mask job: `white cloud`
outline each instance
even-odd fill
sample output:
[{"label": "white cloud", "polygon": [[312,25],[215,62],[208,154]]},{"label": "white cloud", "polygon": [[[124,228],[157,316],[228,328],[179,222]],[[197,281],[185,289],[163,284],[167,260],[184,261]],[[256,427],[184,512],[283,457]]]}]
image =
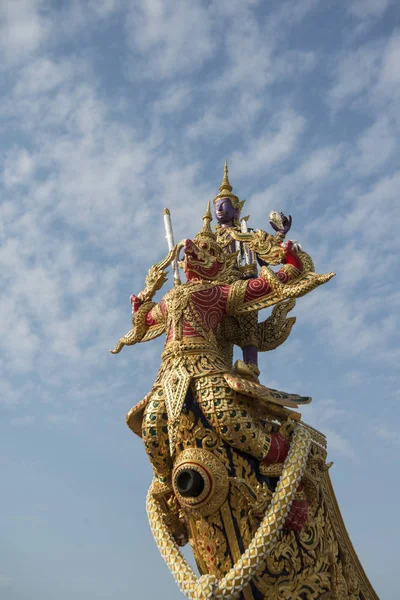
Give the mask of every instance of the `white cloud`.
[{"label": "white cloud", "polygon": [[270,30],[279,32],[281,29],[284,33],[292,26],[299,23],[322,2],[319,0],[288,0],[285,2],[281,2],[276,10],[268,17],[268,25]]},{"label": "white cloud", "polygon": [[91,29],[98,29],[103,26],[107,26],[109,20],[126,6],[126,0],[69,0],[53,9],[53,14],[54,20],[52,36],[53,42],[58,37],[62,36],[64,40],[74,39],[83,32],[87,32]]},{"label": "white cloud", "polygon": [[3,182],[6,187],[10,187],[16,185],[20,185],[30,180],[35,170],[35,161],[31,154],[24,148],[21,149],[15,148],[7,155],[3,169]]},{"label": "white cloud", "polygon": [[398,359],[400,354],[399,350],[395,345],[398,320],[396,316],[391,316],[370,311],[356,297],[331,287],[331,289],[321,289],[312,296],[305,298],[297,310],[299,321],[310,324],[318,331],[319,339],[333,348],[340,357],[356,358],[360,362],[377,361],[394,365]]},{"label": "white cloud", "polygon": [[305,51],[301,49],[289,50],[285,42],[291,26],[303,18],[307,12],[318,3],[313,1],[293,3],[287,2],[282,4],[279,10],[262,19],[252,10],[253,6],[243,3],[235,7],[235,11],[230,11],[225,4],[218,3],[215,8],[217,20],[229,20],[222,37],[227,58],[227,63],[214,83],[213,87],[216,93],[226,93],[231,88],[252,93],[260,92],[272,83],[290,78],[295,79],[302,73],[312,70],[317,62],[317,55],[309,50]]},{"label": "white cloud", "polygon": [[341,155],[341,150],[340,146],[331,146],[329,147],[321,147],[311,153],[300,166],[297,171],[299,178],[303,178],[304,183],[314,182],[320,180],[327,180],[340,159]]},{"label": "white cloud", "polygon": [[337,455],[351,458],[355,458],[355,451],[350,440],[346,435],[348,433],[346,425],[353,416],[352,411],[347,408],[343,408],[336,400],[331,399],[314,401],[307,407],[306,422],[321,431],[326,435],[328,443],[328,451],[330,456],[337,454]]},{"label": "white cloud", "polygon": [[232,156],[232,162],[235,166],[235,174],[240,175],[244,174],[249,175],[260,172],[274,164],[283,161],[291,154],[306,126],[305,118],[291,110],[283,110],[275,115],[270,124],[268,129],[261,135],[248,141],[248,146],[247,150],[234,152]]},{"label": "white cloud", "polygon": [[328,450],[329,456],[337,455],[349,458],[355,458],[356,454],[354,449],[351,444],[351,442],[347,439],[340,433],[326,426],[322,429],[324,434],[327,438],[328,444]]},{"label": "white cloud", "polygon": [[393,0],[349,0],[346,7],[348,12],[352,15],[360,19],[379,18],[386,11],[389,6],[393,4]]},{"label": "white cloud", "polygon": [[26,63],[19,73],[17,82],[13,91],[14,98],[18,98],[42,94],[47,94],[71,78],[83,69],[79,67],[79,61],[60,61],[56,62],[43,55]]},{"label": "white cloud", "polygon": [[387,424],[382,422],[380,423],[376,423],[373,428],[373,433],[378,439],[382,440],[387,443],[396,445],[400,444],[400,434]]},{"label": "white cloud", "polygon": [[128,66],[129,71],[136,78],[150,79],[166,78],[187,72],[191,73],[200,67],[212,55],[214,44],[210,14],[204,5],[197,3],[188,3],[180,2],[169,5],[161,0],[149,0],[145,2],[138,0],[131,4],[129,16],[126,25],[126,31],[129,43],[133,49],[132,68]]},{"label": "white cloud", "polygon": [[278,177],[276,182],[263,189],[252,194],[250,200],[252,213],[256,220],[265,222],[267,213],[273,209],[286,210],[285,207],[296,202],[296,210],[299,214],[302,208],[308,207],[314,203],[323,201],[324,195],[323,189],[328,181],[337,179],[340,165],[343,160],[344,147],[338,146],[321,147],[306,155],[298,167],[293,170],[286,168],[284,173]]},{"label": "white cloud", "polygon": [[399,127],[398,108],[398,103],[400,96],[400,33],[395,29],[393,33],[388,39],[384,38],[368,42],[352,51],[348,52],[338,62],[335,67],[335,81],[327,97],[328,104],[334,111],[351,108],[360,112],[371,113],[377,116],[390,117]]},{"label": "white cloud", "polygon": [[349,167],[355,171],[357,175],[368,175],[384,167],[386,162],[393,156],[395,150],[398,146],[397,140],[398,136],[395,126],[386,115],[379,115],[376,121],[367,129],[365,129],[357,141],[355,151],[349,163]]},{"label": "white cloud", "polygon": [[335,68],[336,74],[336,80],[328,96],[328,102],[332,108],[336,110],[342,107],[346,103],[358,96],[360,94],[368,91],[371,85],[377,79],[382,53],[382,44],[371,43],[363,47],[360,47],[354,51],[346,53],[346,56],[339,62]]},{"label": "white cloud", "polygon": [[216,140],[215,133],[220,131],[220,135],[227,136],[231,134],[238,134],[242,132],[247,132],[253,125],[259,116],[261,111],[265,108],[265,100],[260,95],[251,93],[246,90],[240,91],[222,107],[220,102],[217,109],[218,103],[210,103],[201,117],[189,125],[186,132],[186,136],[191,140],[203,139],[210,140],[208,139]]},{"label": "white cloud", "polygon": [[0,57],[3,53],[3,64],[12,65],[16,64],[38,50],[48,37],[50,30],[50,23],[46,15],[46,2],[43,0],[14,0],[11,2],[4,2],[0,3]]},{"label": "white cloud", "polygon": [[357,386],[363,383],[364,377],[362,373],[362,372],[353,369],[349,371],[344,374],[344,381],[346,385],[353,386]]},{"label": "white cloud", "polygon": [[382,58],[382,63],[376,92],[382,102],[392,99],[398,101],[400,97],[400,35],[399,30],[396,30],[386,45]]},{"label": "white cloud", "polygon": [[[273,47],[273,40],[263,37],[262,25],[258,23],[254,15],[248,13],[239,19],[235,18],[230,29],[226,32],[225,43],[228,60],[228,64],[224,71],[222,88],[228,89],[232,87],[248,87],[261,89],[274,78],[272,61]],[[222,82],[219,82],[220,87]]]},{"label": "white cloud", "polygon": [[165,89],[159,99],[154,101],[152,108],[155,117],[159,119],[165,115],[174,113],[190,105],[193,98],[193,90],[187,85],[181,84],[183,85],[174,85]]},{"label": "white cloud", "polygon": [[[112,307],[116,300],[114,291],[121,282],[123,264],[132,275],[134,289],[125,292],[140,291],[149,260],[154,262],[167,252],[162,230],[162,207],[169,204],[174,218],[187,235],[189,225],[195,231],[200,228],[203,205],[202,199],[210,196],[210,190],[195,184],[198,164],[179,166],[176,159],[160,157],[157,151],[157,138],[139,139],[133,126],[108,122],[108,106],[99,100],[93,80],[81,83],[82,69],[76,73],[66,61],[55,78],[56,65],[48,60],[39,60],[25,67],[23,77],[13,91],[14,100],[6,109],[22,129],[33,134],[31,148],[17,147],[6,153],[3,181],[9,189],[0,210],[0,232],[4,238],[0,250],[1,277],[9,292],[1,297],[1,343],[5,366],[10,373],[40,373],[50,386],[49,372],[61,361],[70,367],[59,376],[58,387],[86,369],[87,377],[108,359],[108,350],[129,327],[129,315],[126,319]],[[199,207],[198,224],[193,224],[193,212],[181,201],[190,197],[190,203]],[[97,266],[101,257],[109,262],[114,252],[119,258],[119,264]],[[35,114],[24,110],[27,105],[35,105]],[[53,111],[55,89],[58,109]],[[44,118],[38,123],[36,114],[43,114]],[[33,75],[37,70],[39,74],[36,83]],[[128,301],[125,316],[130,314]]]},{"label": "white cloud", "polygon": [[91,10],[101,18],[105,18],[109,17],[111,13],[112,13],[118,9],[124,4],[124,0],[90,0],[89,5]]}]

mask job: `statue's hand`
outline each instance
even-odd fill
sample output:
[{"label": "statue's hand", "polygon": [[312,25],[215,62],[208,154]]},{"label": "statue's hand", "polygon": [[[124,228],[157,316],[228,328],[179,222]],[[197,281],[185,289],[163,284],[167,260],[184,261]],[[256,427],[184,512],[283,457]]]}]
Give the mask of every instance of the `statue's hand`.
[{"label": "statue's hand", "polygon": [[130,297],[130,301],[132,305],[132,314],[136,313],[138,309],[142,303],[141,299],[137,296],[133,294]]},{"label": "statue's hand", "polygon": [[289,214],[288,218],[283,212],[279,213],[273,210],[270,214],[270,223],[273,229],[284,236],[288,233],[291,227],[292,222],[292,218]]}]

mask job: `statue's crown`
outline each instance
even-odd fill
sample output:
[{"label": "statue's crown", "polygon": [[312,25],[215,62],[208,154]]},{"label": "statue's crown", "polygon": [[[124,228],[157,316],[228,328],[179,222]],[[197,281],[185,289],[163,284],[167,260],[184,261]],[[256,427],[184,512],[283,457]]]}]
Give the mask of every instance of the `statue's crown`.
[{"label": "statue's crown", "polygon": [[202,228],[193,240],[196,246],[207,253],[212,256],[211,260],[219,263],[220,267],[216,276],[210,275],[209,279],[212,280],[216,278],[229,282],[233,281],[238,278],[235,272],[238,252],[225,252],[221,245],[217,241],[217,236],[212,230],[210,225],[212,218],[212,214],[210,208],[210,202],[208,202],[206,211],[203,217],[203,224]]},{"label": "statue's crown", "polygon": [[219,187],[220,192],[213,200],[214,205],[216,201],[223,198],[229,198],[231,201],[234,208],[240,212],[245,202],[244,200],[242,201],[235,195],[231,192],[233,188],[229,181],[228,174],[228,164],[227,159],[225,159],[224,174],[221,185]]},{"label": "statue's crown", "polygon": [[217,237],[213,232],[210,224],[212,220],[212,214],[210,208],[210,202],[208,202],[205,214],[203,216],[203,227],[194,238],[194,242],[197,244],[202,241],[207,241],[212,243],[217,244]]}]

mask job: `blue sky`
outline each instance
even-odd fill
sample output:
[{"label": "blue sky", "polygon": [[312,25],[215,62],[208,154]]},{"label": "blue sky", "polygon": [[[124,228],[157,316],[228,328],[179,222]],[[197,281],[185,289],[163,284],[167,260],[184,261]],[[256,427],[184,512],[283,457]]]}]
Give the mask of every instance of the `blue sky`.
[{"label": "blue sky", "polygon": [[162,208],[170,207],[177,241],[197,233],[206,202],[216,196],[227,156],[234,193],[247,200],[244,212],[251,215],[251,226],[267,229],[271,208],[293,215],[292,235],[314,258],[318,272],[336,271],[338,277],[296,304],[297,322],[287,344],[261,358],[262,381],[271,387],[313,396],[313,404],[303,409],[303,418],[327,434],[332,478],[345,521],[363,565],[382,600],[398,598],[399,482],[398,345],[400,185],[400,9],[395,0],[284,0],[277,2],[254,0],[176,0],[3,0],[0,4],[0,369],[0,458],[1,482],[0,597],[4,600],[86,600],[181,597],[152,540],[145,513],[145,496],[152,475],[140,440],[130,433],[124,422],[126,412],[149,391],[157,370],[163,340],[124,350],[117,358],[107,352],[130,327],[129,294],[141,291],[147,268],[165,255]]}]

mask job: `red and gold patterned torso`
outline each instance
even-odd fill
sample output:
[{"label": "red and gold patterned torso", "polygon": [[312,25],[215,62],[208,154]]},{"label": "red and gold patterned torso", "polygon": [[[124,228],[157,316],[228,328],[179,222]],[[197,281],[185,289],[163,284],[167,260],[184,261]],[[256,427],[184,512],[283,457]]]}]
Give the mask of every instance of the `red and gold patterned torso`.
[{"label": "red and gold patterned torso", "polygon": [[[168,326],[167,333],[167,342],[188,337],[202,337],[202,332],[215,332],[227,312],[228,299],[232,289],[232,285],[218,285],[199,281],[197,290],[195,282],[192,290],[178,287],[173,290],[161,301],[156,310],[150,311],[145,319],[148,326],[154,325],[162,319],[166,320]],[[270,289],[269,283],[260,277],[243,282],[243,292],[242,301],[246,303],[260,298],[266,295]]]}]

